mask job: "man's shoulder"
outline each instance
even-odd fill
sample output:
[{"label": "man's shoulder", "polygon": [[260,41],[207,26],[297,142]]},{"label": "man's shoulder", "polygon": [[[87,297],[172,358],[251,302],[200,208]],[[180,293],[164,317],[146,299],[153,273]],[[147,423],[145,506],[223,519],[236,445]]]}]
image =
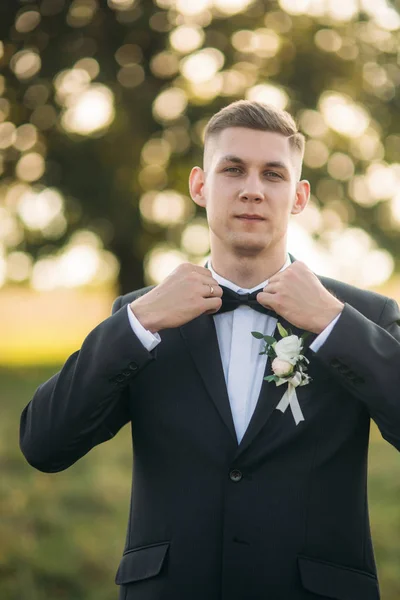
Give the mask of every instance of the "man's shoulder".
[{"label": "man's shoulder", "polygon": [[363,289],[336,279],[323,276],[318,276],[318,277],[323,285],[340,300],[351,305],[359,311],[373,320],[376,320],[379,316],[383,308],[386,304],[388,300],[388,297],[374,291]]},{"label": "man's shoulder", "polygon": [[134,291],[133,291],[121,296],[117,297],[113,304],[112,313],[116,313],[115,312],[128,304],[132,303],[133,301],[147,293],[156,286],[147,286]]}]

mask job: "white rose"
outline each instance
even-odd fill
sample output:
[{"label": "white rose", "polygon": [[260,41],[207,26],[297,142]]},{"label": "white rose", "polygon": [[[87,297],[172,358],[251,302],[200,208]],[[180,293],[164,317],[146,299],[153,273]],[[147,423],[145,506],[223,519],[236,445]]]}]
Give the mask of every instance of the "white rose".
[{"label": "white rose", "polygon": [[272,363],[271,366],[274,373],[276,375],[279,377],[284,377],[290,375],[293,371],[293,365],[289,362],[285,360],[283,360],[279,358],[275,358]]},{"label": "white rose", "polygon": [[302,353],[302,339],[294,335],[290,335],[279,340],[274,346],[274,348],[277,358],[288,362],[293,365],[296,364],[298,356]]}]

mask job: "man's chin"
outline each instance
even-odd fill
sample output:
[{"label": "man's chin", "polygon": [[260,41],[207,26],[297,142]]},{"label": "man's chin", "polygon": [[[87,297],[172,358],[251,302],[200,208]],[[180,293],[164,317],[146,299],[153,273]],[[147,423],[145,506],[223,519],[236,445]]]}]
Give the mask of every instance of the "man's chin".
[{"label": "man's chin", "polygon": [[258,256],[266,251],[268,246],[265,241],[256,243],[256,241],[251,242],[245,241],[236,241],[233,245],[233,250],[236,255],[246,257]]}]

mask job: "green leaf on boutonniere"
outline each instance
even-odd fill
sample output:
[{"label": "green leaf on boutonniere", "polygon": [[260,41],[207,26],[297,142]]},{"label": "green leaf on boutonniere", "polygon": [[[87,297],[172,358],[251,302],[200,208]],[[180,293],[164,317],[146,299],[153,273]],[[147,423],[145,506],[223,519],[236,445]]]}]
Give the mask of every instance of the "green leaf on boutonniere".
[{"label": "green leaf on boutonniere", "polygon": [[264,334],[261,333],[256,331],[252,331],[251,334],[257,339],[262,339],[264,338]]},{"label": "green leaf on boutonniere", "polygon": [[276,341],[274,337],[266,335],[264,335],[263,338],[267,344],[271,346],[272,345],[276,343]]},{"label": "green leaf on boutonniere", "polygon": [[289,334],[287,330],[283,327],[281,323],[278,322],[277,325],[278,330],[283,339],[283,337],[287,337]]},{"label": "green leaf on boutonniere", "polygon": [[309,337],[311,333],[307,331],[305,332],[301,335],[301,339],[304,341]]},{"label": "green leaf on boutonniere", "polygon": [[275,375],[270,375],[266,377],[263,378],[268,382],[275,382],[279,381],[279,377]]}]

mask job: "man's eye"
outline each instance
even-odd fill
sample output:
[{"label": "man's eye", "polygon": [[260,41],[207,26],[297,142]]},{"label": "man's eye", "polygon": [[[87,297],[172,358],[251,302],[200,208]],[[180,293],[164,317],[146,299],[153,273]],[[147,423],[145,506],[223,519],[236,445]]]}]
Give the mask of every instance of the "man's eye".
[{"label": "man's eye", "polygon": [[280,173],[274,172],[269,171],[265,173],[268,177],[271,177],[277,179],[282,179],[282,177]]},{"label": "man's eye", "polygon": [[239,173],[242,171],[239,168],[235,167],[229,167],[224,170],[226,172],[235,173]]}]

